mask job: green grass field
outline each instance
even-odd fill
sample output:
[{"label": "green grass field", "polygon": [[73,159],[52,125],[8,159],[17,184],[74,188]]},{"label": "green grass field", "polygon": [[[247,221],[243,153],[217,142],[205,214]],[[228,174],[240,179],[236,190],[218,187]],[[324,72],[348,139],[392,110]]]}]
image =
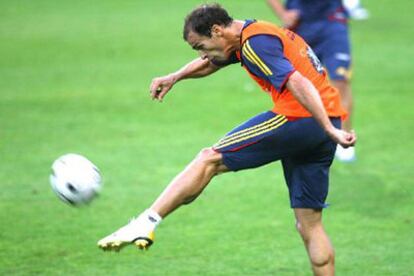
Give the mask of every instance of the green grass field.
[{"label": "green grass field", "polygon": [[[271,102],[238,66],[233,66],[205,79],[179,83],[162,104],[149,100],[148,87],[153,77],[171,72],[197,55],[181,39],[183,17],[200,1],[0,1],[0,275],[311,275],[310,268],[300,237],[296,232],[280,165],[276,163],[259,169],[223,175],[214,180],[196,202],[179,210],[159,226],[155,245],[147,253],[128,248],[118,254],[101,252],[96,246],[96,241],[126,223],[128,219],[148,207],[169,181],[204,147],[211,145],[235,125],[272,106]],[[364,0],[373,17],[364,22],[352,22],[353,53],[354,57],[355,127],[359,137],[357,162],[350,164],[335,163],[332,169],[329,201],[332,206],[325,211],[325,224],[336,249],[337,275],[414,275],[414,145],[413,46],[412,0],[384,1]],[[68,151],[84,154],[100,167],[105,183],[101,196],[86,208],[73,208],[59,201],[50,188],[48,177],[53,160]],[[278,22],[264,1],[220,1],[235,18],[258,18]]]}]

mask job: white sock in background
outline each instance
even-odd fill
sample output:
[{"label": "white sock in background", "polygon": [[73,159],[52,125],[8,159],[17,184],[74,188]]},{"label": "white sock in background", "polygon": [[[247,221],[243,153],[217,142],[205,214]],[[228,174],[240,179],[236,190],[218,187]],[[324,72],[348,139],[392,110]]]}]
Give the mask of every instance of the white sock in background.
[{"label": "white sock in background", "polygon": [[343,5],[349,14],[352,19],[357,20],[364,20],[369,18],[369,14],[368,10],[364,8],[361,4],[359,0],[342,0]]},{"label": "white sock in background", "polygon": [[342,162],[352,162],[356,160],[355,149],[355,147],[352,147],[344,148],[340,145],[338,143],[337,148],[335,154],[336,159],[337,159]]}]

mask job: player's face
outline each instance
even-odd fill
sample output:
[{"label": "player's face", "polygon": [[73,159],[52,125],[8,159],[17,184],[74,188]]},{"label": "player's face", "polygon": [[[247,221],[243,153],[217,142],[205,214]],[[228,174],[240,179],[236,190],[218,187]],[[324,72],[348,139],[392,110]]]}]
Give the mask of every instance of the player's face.
[{"label": "player's face", "polygon": [[225,64],[229,58],[231,53],[229,50],[230,48],[225,38],[219,33],[213,32],[211,37],[203,36],[191,31],[188,35],[187,41],[193,49],[197,51],[202,59],[207,59],[214,62],[216,65]]}]

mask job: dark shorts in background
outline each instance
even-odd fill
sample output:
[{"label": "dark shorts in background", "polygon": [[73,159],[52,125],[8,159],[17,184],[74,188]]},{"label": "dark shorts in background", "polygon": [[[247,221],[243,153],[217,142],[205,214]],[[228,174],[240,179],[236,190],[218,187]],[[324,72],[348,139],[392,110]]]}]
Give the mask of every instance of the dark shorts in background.
[{"label": "dark shorts in background", "polygon": [[[220,140],[213,149],[223,154],[223,162],[231,171],[235,171],[258,167],[281,159],[287,185],[289,189],[291,208],[311,208],[318,209],[326,207],[325,201],[328,193],[329,177],[329,168],[333,160],[336,145],[325,133],[316,121],[312,118],[302,118],[294,120],[289,120],[284,116],[268,111],[258,115],[237,127]],[[339,118],[330,118],[336,127],[340,128],[341,122]]]},{"label": "dark shorts in background", "polygon": [[351,66],[351,50],[347,23],[328,20],[317,20],[319,21],[303,22],[298,25],[297,29],[293,30],[297,33],[309,44],[328,72],[330,79],[335,80],[342,80],[349,79],[352,73]]}]

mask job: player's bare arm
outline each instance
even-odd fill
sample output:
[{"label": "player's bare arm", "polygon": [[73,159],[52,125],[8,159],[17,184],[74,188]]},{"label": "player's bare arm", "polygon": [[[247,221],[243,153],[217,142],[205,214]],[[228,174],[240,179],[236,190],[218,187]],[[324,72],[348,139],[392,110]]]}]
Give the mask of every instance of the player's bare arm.
[{"label": "player's bare arm", "polygon": [[340,129],[335,128],[330,121],[321,99],[318,92],[312,83],[308,79],[304,77],[296,70],[290,77],[287,83],[287,88],[291,91],[293,95],[313,116],[332,139],[343,146],[348,147],[354,145],[356,141],[355,133],[351,132],[347,132]]},{"label": "player's bare arm", "polygon": [[160,77],[154,78],[151,83],[150,88],[151,98],[160,101],[162,101],[166,94],[170,91],[174,84],[181,80],[191,78],[197,78],[204,77],[213,73],[221,68],[211,63],[208,59],[203,59],[202,57],[194,60],[190,62],[177,71],[168,75]]}]

